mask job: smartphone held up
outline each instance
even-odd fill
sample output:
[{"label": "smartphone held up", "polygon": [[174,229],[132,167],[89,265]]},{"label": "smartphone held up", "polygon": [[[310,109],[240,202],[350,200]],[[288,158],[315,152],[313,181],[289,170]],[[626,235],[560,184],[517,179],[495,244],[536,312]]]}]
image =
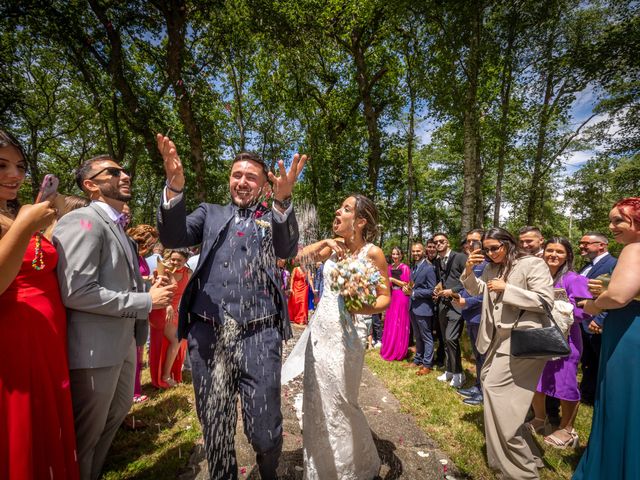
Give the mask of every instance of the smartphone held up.
[{"label": "smartphone held up", "polygon": [[46,174],[41,184],[38,195],[36,199],[36,203],[40,203],[45,201],[52,200],[56,197],[59,183],[59,179],[55,175],[51,174]]}]

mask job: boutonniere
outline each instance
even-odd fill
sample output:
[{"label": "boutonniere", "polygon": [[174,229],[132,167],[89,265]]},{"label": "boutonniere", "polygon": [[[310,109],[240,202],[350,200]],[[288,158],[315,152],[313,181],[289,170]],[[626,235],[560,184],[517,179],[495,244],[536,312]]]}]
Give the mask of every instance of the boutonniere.
[{"label": "boutonniere", "polygon": [[270,229],[271,227],[271,223],[263,220],[256,219],[255,222],[258,227],[265,229]]}]

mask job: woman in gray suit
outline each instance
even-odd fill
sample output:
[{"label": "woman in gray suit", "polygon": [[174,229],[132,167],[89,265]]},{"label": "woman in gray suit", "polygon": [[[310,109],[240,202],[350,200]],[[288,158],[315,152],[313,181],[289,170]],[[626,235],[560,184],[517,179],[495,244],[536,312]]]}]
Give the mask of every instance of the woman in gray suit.
[{"label": "woman in gray suit", "polygon": [[[488,463],[491,468],[499,472],[498,478],[510,478],[522,480],[539,478],[537,469],[542,466],[541,454],[530,433],[523,425],[546,360],[518,358],[510,356],[510,341],[512,325],[520,318],[518,328],[536,328],[546,324],[544,306],[553,307],[553,281],[548,268],[543,260],[519,251],[514,237],[508,231],[498,228],[492,228],[483,235],[483,249],[472,252],[467,261],[465,270],[460,279],[470,295],[483,295],[483,307],[476,347],[486,358],[481,374],[484,396],[484,418]],[[473,266],[483,262],[485,258],[489,261],[480,279],[473,274]]]}]

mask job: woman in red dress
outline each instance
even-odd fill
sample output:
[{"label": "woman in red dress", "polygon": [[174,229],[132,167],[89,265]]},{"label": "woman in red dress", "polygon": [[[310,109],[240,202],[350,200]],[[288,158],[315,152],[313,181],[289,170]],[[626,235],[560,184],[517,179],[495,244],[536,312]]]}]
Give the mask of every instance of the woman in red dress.
[{"label": "woman in red dress", "polygon": [[179,341],[177,336],[178,314],[178,309],[181,298],[191,275],[191,270],[185,265],[189,254],[183,250],[171,250],[167,252],[169,263],[174,271],[170,275],[177,284],[177,288],[174,295],[171,306],[166,309],[152,311],[150,318],[150,342],[149,359],[152,384],[157,387],[162,388],[176,387],[182,380],[182,367],[185,357],[187,345],[186,340]]},{"label": "woman in red dress", "polygon": [[291,274],[290,281],[290,291],[288,301],[288,309],[290,321],[297,324],[303,325],[307,324],[308,306],[309,286],[307,282],[307,273],[303,266],[301,265],[294,268]]},{"label": "woman in red dress", "polygon": [[0,313],[0,333],[5,340],[0,368],[0,478],[10,480],[79,479],[67,357],[66,332],[66,314],[60,296],[55,269],[58,258],[54,246],[39,232],[55,220],[55,211],[49,201],[22,207],[17,214],[17,192],[25,177],[26,165],[24,154],[14,138],[0,130]]}]

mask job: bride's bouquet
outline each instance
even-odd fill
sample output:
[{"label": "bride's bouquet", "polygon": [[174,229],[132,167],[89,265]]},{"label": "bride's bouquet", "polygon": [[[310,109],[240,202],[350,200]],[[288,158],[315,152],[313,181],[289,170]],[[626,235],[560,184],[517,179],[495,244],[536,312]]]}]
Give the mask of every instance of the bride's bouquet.
[{"label": "bride's bouquet", "polygon": [[331,270],[330,275],[331,281],[331,289],[339,294],[343,297],[347,310],[354,311],[361,309],[364,305],[373,305],[377,297],[376,288],[384,282],[383,278],[379,271],[368,259],[356,258],[348,258],[337,262],[335,269]]}]

